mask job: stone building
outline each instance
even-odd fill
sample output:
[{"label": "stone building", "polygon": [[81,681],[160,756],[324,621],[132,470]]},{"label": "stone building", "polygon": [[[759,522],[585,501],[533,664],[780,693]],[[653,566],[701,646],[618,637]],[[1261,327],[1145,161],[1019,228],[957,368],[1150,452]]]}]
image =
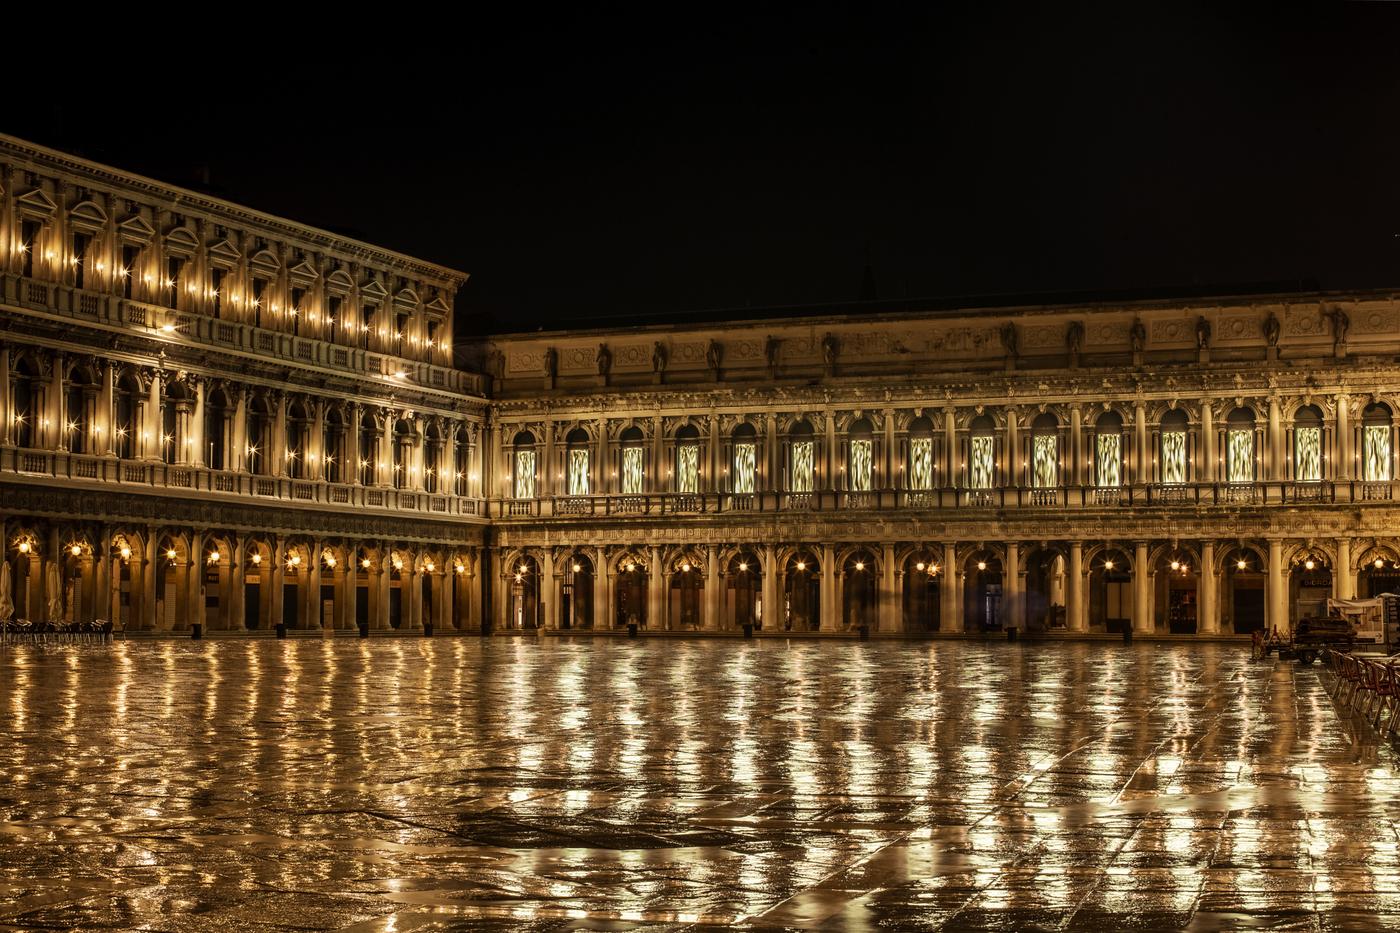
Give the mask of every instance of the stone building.
[{"label": "stone building", "polygon": [[461,348],[472,372],[453,367],[453,296],[466,277],[449,269],[0,136],[0,530],[20,617],[119,618],[132,628],[266,629],[279,619],[299,628],[563,629],[696,630],[958,632],[1010,625],[1056,630],[1223,634],[1286,626],[1335,597],[1367,596],[1400,587],[1394,496],[1400,307],[1389,292],[1285,294],[1006,306],[926,303],[897,311],[832,308],[655,325],[494,336]]}]

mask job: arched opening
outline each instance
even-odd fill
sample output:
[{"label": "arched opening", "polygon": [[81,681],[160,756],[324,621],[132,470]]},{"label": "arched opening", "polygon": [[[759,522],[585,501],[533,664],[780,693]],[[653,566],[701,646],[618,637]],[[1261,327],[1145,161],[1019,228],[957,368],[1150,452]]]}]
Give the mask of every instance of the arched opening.
[{"label": "arched opening", "polygon": [[424,450],[424,490],[429,493],[436,494],[444,487],[448,471],[442,465],[443,440],[441,431],[436,421],[430,421],[425,431]]},{"label": "arched opening", "polygon": [[380,618],[373,605],[379,591],[378,586],[373,586],[378,555],[375,550],[363,547],[356,547],[349,552],[356,565],[356,575],[352,614],[356,627],[368,627],[371,623],[371,618]]},{"label": "arched opening", "polygon": [[233,410],[226,390],[219,387],[212,389],[207,395],[205,403],[205,413],[204,436],[206,464],[210,469],[222,471],[232,468],[228,457],[231,422]]},{"label": "arched opening", "polygon": [[875,446],[873,428],[868,418],[862,417],[852,423],[849,430],[848,441],[847,470],[849,489],[854,492],[867,492],[873,489],[874,480]]},{"label": "arched opening", "polygon": [[1230,549],[1223,555],[1221,589],[1221,606],[1229,611],[1229,620],[1222,618],[1222,628],[1227,620],[1235,634],[1249,634],[1266,629],[1266,599],[1268,575],[1267,556],[1248,546],[1237,546]]},{"label": "arched opening", "polygon": [[934,451],[934,433],[932,421],[926,416],[919,416],[910,423],[908,430],[908,448],[905,467],[908,487],[911,491],[928,491],[935,488],[936,469]]},{"label": "arched opening", "polygon": [[941,589],[947,575],[935,553],[925,550],[919,550],[907,556],[903,562],[902,585],[902,610],[905,630],[909,632],[932,632],[941,630]]},{"label": "arched opening", "polygon": [[1025,584],[1024,593],[1026,626],[1028,631],[1063,630],[1066,626],[1067,563],[1065,550],[1056,544],[1032,548],[1023,558],[1025,566]]},{"label": "arched opening", "polygon": [[878,587],[879,569],[876,558],[870,550],[861,548],[846,557],[842,564],[841,585],[842,620],[844,629],[857,629],[864,627],[875,631],[878,627]]},{"label": "arched opening", "polygon": [[816,445],[812,426],[804,419],[793,425],[789,433],[788,445],[787,480],[788,491],[792,493],[810,493],[815,489],[816,473]]},{"label": "arched opening", "polygon": [[674,470],[674,491],[679,494],[695,494],[699,492],[700,478],[700,453],[701,449],[699,432],[693,424],[685,424],[676,433],[676,456]]},{"label": "arched opening", "polygon": [[366,410],[362,415],[358,431],[358,471],[361,485],[367,486],[376,485],[376,463],[378,459],[376,449],[379,433],[379,427],[374,415]]},{"label": "arched opening", "polygon": [[784,628],[790,631],[815,631],[820,629],[821,617],[821,569],[814,555],[807,551],[799,551],[788,558],[785,565],[784,581],[785,611]]},{"label": "arched opening", "polygon": [[1053,489],[1059,486],[1060,469],[1059,424],[1055,415],[1045,411],[1034,419],[1031,426],[1031,486],[1037,489]]},{"label": "arched opening", "polygon": [[741,551],[728,560],[725,576],[725,601],[724,614],[731,628],[742,628],[746,623],[760,629],[763,621],[762,590],[762,570],[756,555],[747,551]]},{"label": "arched opening", "polygon": [[98,391],[96,376],[87,365],[72,367],[67,391],[65,435],[68,449],[75,453],[87,454],[98,453],[95,430],[95,419]]},{"label": "arched opening", "polygon": [[648,591],[648,567],[634,556],[628,555],[618,560],[615,578],[615,603],[614,626],[623,628],[631,623],[644,628],[649,622],[647,601]]},{"label": "arched opening", "polygon": [[1120,633],[1131,627],[1133,614],[1132,565],[1126,553],[1117,548],[1106,548],[1089,559],[1089,626],[1092,631]]},{"label": "arched opening", "polygon": [[1256,478],[1256,460],[1255,447],[1256,421],[1254,412],[1250,408],[1241,407],[1233,410],[1227,418],[1226,427],[1226,457],[1227,481],[1232,484],[1252,484]]},{"label": "arched opening", "polygon": [[976,490],[990,490],[996,486],[995,423],[989,415],[979,415],[972,420],[969,426],[969,450],[967,462],[969,488]]},{"label": "arched opening", "polygon": [[1387,547],[1374,547],[1362,554],[1359,563],[1357,586],[1357,598],[1374,598],[1387,593],[1400,594],[1400,558],[1395,551]]},{"label": "arched opening", "polygon": [[742,422],[735,427],[732,436],[732,458],[731,489],[734,494],[750,495],[756,493],[757,459],[757,440],[755,428],[749,422]]},{"label": "arched opening", "polygon": [[1154,568],[1154,602],[1159,618],[1153,621],[1156,628],[1162,622],[1169,634],[1196,634],[1200,625],[1199,585],[1200,558],[1190,550],[1179,547],[1168,547],[1158,556]]},{"label": "arched opening", "polygon": [[1290,630],[1296,631],[1298,620],[1305,617],[1324,617],[1328,615],[1328,601],[1332,596],[1334,583],[1330,560],[1324,552],[1306,549],[1296,555],[1291,563],[1289,583]]},{"label": "arched opening", "polygon": [[1189,444],[1189,420],[1187,414],[1180,409],[1174,408],[1163,414],[1160,424],[1158,475],[1160,483],[1167,485],[1178,485],[1188,482]]},{"label": "arched opening", "polygon": [[413,472],[411,456],[413,446],[413,427],[407,419],[398,419],[393,425],[393,484],[396,489],[405,489],[410,487]]},{"label": "arched opening", "polygon": [[173,630],[182,616],[180,596],[189,558],[187,546],[181,537],[165,535],[158,540],[154,563],[155,583],[155,609],[153,617],[154,629],[158,631]]},{"label": "arched opening", "polygon": [[336,405],[330,405],[326,410],[323,428],[321,474],[325,481],[333,483],[344,483],[348,481],[348,475],[346,471],[347,459],[345,447],[346,427],[341,409]]},{"label": "arched opening", "polygon": [[[407,603],[410,599],[407,583],[408,573],[411,568],[411,558],[396,550],[391,550],[389,554],[388,623],[390,628],[397,629],[402,626],[407,615]],[[511,624],[514,628],[515,608],[512,604]]]},{"label": "arched opening", "polygon": [[690,555],[678,558],[670,575],[668,617],[671,622],[669,627],[676,630],[693,631],[700,629],[703,624],[703,597],[704,577],[701,567]]},{"label": "arched opening", "polygon": [[1361,451],[1363,480],[1367,482],[1389,482],[1393,475],[1392,413],[1385,403],[1375,402],[1364,408],[1362,416],[1362,440]]},{"label": "arched opening", "polygon": [[517,499],[533,499],[536,495],[536,481],[537,473],[535,439],[530,431],[519,431],[513,439],[512,475],[512,487],[513,497]]},{"label": "arched opening", "polygon": [[1323,414],[1315,405],[1305,405],[1295,413],[1293,429],[1293,477],[1296,482],[1320,482],[1323,478]]},{"label": "arched opening", "polygon": [[302,399],[293,398],[287,405],[285,458],[287,475],[295,479],[305,479],[308,475],[307,450],[307,440],[311,427],[311,418],[309,407]]},{"label": "arched opening", "polygon": [[567,494],[571,496],[588,496],[591,491],[590,439],[587,432],[582,427],[576,427],[566,435],[566,456]]},{"label": "arched opening", "polygon": [[313,558],[308,545],[297,543],[288,546],[284,555],[280,618],[275,619],[291,630],[303,625],[311,627],[316,624],[315,620],[306,618],[307,614],[303,609],[307,602],[310,583],[311,562]]},{"label": "arched opening", "polygon": [[264,542],[252,541],[247,546],[244,569],[244,611],[243,626],[250,631],[262,627],[262,620],[268,620],[268,625],[272,625],[271,602],[272,560],[274,555],[270,546]]},{"label": "arched opening", "polygon": [[127,370],[122,373],[116,384],[114,394],[114,420],[112,445],[116,455],[122,459],[132,459],[137,456],[138,450],[136,443],[139,421],[142,392],[139,380],[133,372]]},{"label": "arched opening", "polygon": [[967,557],[964,564],[964,631],[985,631],[999,627],[1001,623],[1003,592],[1003,564],[1000,558],[990,551],[975,551]]},{"label": "arched opening", "polygon": [[1093,443],[1092,478],[1093,485],[1102,489],[1116,489],[1122,485],[1124,473],[1124,451],[1126,447],[1123,436],[1124,427],[1122,417],[1115,411],[1104,411],[1095,422]]},{"label": "arched opening", "polygon": [[39,397],[42,390],[38,368],[27,354],[17,358],[11,389],[12,400],[11,435],[16,445],[24,449],[37,447],[39,439]]},{"label": "arched opening", "polygon": [[249,473],[256,475],[269,476],[273,474],[271,459],[274,420],[270,402],[265,395],[257,395],[250,400],[248,409],[247,446],[246,453]]},{"label": "arched opening", "polygon": [[219,536],[212,536],[205,541],[200,559],[201,573],[201,584],[203,588],[202,617],[193,621],[200,621],[207,630],[228,630],[236,624],[229,616],[231,602],[233,577],[231,565],[234,554],[230,540]]},{"label": "arched opening", "polygon": [[617,490],[624,495],[641,495],[645,489],[646,461],[643,432],[634,424],[625,429],[620,435],[619,468]]},{"label": "arched opening", "polygon": [[560,615],[561,627],[586,630],[594,628],[594,598],[595,578],[592,560],[584,554],[575,553],[565,565],[561,596],[562,602]]},{"label": "arched opening", "polygon": [[164,384],[164,394],[160,410],[160,426],[157,441],[161,460],[168,464],[176,464],[185,460],[187,438],[182,437],[181,420],[190,413],[192,406],[186,387],[179,381],[172,380]]}]

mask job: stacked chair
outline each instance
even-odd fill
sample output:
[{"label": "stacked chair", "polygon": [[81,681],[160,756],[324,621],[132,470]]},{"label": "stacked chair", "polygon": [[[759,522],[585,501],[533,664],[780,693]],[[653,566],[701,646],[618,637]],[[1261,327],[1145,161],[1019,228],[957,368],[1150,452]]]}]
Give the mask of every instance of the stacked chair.
[{"label": "stacked chair", "polygon": [[1395,731],[1400,712],[1400,656],[1381,659],[1361,657],[1348,652],[1329,651],[1326,660],[1334,675],[1329,692],[1335,701],[1370,722],[1375,729],[1387,735]]},{"label": "stacked chair", "polygon": [[12,619],[0,623],[0,641],[9,644],[32,643],[73,643],[104,642],[110,639],[114,625],[108,620],[43,622],[34,622],[27,619]]}]

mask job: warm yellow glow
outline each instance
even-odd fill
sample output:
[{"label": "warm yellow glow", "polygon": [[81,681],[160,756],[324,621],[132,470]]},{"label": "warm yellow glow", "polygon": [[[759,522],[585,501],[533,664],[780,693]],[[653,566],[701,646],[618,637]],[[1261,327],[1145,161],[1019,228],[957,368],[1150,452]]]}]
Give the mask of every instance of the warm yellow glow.
[{"label": "warm yellow glow", "polygon": [[1237,569],[1242,570],[1246,569],[1248,563],[1243,559],[1239,559],[1236,563]]},{"label": "warm yellow glow", "polygon": [[210,563],[218,563],[221,559],[221,553],[217,550],[213,550],[209,555],[208,559]]},{"label": "warm yellow glow", "polygon": [[425,563],[426,570],[430,573],[435,572],[436,567],[434,562],[430,560]]},{"label": "warm yellow glow", "polygon": [[799,561],[796,565],[796,569],[800,571],[804,571],[806,567],[805,562]]},{"label": "warm yellow glow", "polygon": [[76,557],[81,555],[82,550],[81,546],[77,544],[73,544],[70,549],[70,552],[72,556]]},{"label": "warm yellow glow", "polygon": [[746,562],[741,562],[739,565],[739,569],[741,572],[745,572],[748,570],[748,566]]},{"label": "warm yellow glow", "polygon": [[1172,560],[1170,564],[1170,568],[1174,571],[1180,569],[1180,562],[1177,560]]},{"label": "warm yellow glow", "polygon": [[626,571],[630,572],[634,571],[636,568],[634,563],[630,562],[626,564]]},{"label": "warm yellow glow", "polygon": [[581,566],[577,563],[573,563],[571,567],[573,573],[578,573],[581,571]]},{"label": "warm yellow glow", "polygon": [[120,557],[124,560],[129,560],[132,554],[130,547],[126,546],[122,546],[119,551]]},{"label": "warm yellow glow", "polygon": [[690,568],[690,563],[683,563],[680,569],[684,572],[689,572]]},{"label": "warm yellow glow", "polygon": [[23,541],[18,544],[18,549],[21,554],[28,554],[32,548],[28,541]]},{"label": "warm yellow glow", "polygon": [[254,553],[251,558],[253,565],[259,565],[261,562],[261,557],[260,553]]},{"label": "warm yellow glow", "polygon": [[921,561],[916,563],[916,568],[919,572],[925,570],[925,566],[926,566],[924,562]]},{"label": "warm yellow glow", "polygon": [[301,562],[301,558],[299,554],[292,554],[289,560],[292,566],[299,566]]},{"label": "warm yellow glow", "polygon": [[859,561],[855,564],[855,569],[858,571],[863,571],[865,566],[863,562]]},{"label": "warm yellow glow", "polygon": [[368,558],[363,558],[361,561],[361,567],[364,569],[369,569],[371,563]]},{"label": "warm yellow glow", "polygon": [[1304,563],[1305,568],[1308,570],[1313,570],[1316,566],[1316,562],[1312,558],[1308,558]]},{"label": "warm yellow glow", "polygon": [[[979,571],[985,571],[987,568],[987,563],[984,561],[978,561],[977,567]],[[1110,565],[1105,564],[1109,567]]]},{"label": "warm yellow glow", "polygon": [[461,563],[457,563],[454,568],[456,573],[461,574],[465,573],[466,567]]},{"label": "warm yellow glow", "polygon": [[172,560],[176,559],[177,555],[176,551],[172,548],[167,550],[166,555],[168,559]]},{"label": "warm yellow glow", "polygon": [[1105,560],[1104,565],[1105,570],[1112,570],[1114,567],[1114,563],[1111,559],[1109,560]]},{"label": "warm yellow glow", "polygon": [[1377,557],[1374,562],[1374,568],[1379,569],[1383,567],[1384,563],[1383,559]]},{"label": "warm yellow glow", "polygon": [[337,561],[334,555],[326,555],[325,562],[328,567],[332,569],[336,566]]}]

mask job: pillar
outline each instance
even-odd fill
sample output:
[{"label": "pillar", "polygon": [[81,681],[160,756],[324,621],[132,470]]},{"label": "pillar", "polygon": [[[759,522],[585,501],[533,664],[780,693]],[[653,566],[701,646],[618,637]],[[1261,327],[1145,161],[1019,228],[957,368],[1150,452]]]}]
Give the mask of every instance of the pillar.
[{"label": "pillar", "polygon": [[1282,419],[1280,403],[1276,395],[1269,398],[1268,419],[1268,429],[1269,441],[1268,445],[1269,463],[1267,474],[1268,479],[1274,481],[1282,481],[1285,477],[1284,460],[1284,446]]},{"label": "pillar", "polygon": [[541,614],[544,629],[556,631],[559,627],[558,611],[560,600],[561,575],[556,574],[553,552],[551,548],[546,548],[540,563],[542,577],[539,597],[544,603]]},{"label": "pillar", "polygon": [[192,422],[189,426],[188,437],[190,441],[188,461],[196,467],[206,467],[205,409],[206,401],[207,379],[197,377],[194,381],[196,393],[192,417]]},{"label": "pillar", "polygon": [[10,347],[0,342],[0,446],[11,446],[11,410],[10,373]]},{"label": "pillar", "polygon": [[[97,443],[93,446],[93,453],[109,457],[115,455],[115,427],[114,368],[110,362],[104,361],[100,364],[101,380],[97,412],[94,422],[98,433]],[[9,410],[3,404],[3,389],[0,389],[0,412]],[[0,380],[8,381],[7,373],[0,369]],[[0,444],[5,440],[0,436]]]},{"label": "pillar", "polygon": [[960,632],[965,628],[962,610],[961,588],[962,584],[955,543],[950,541],[943,544],[943,579],[939,590],[940,596],[940,630]]},{"label": "pillar", "polygon": [[66,358],[62,352],[55,352],[53,356],[47,415],[50,420],[50,429],[41,435],[44,439],[42,443],[50,449],[59,450],[67,450],[69,446],[69,433],[67,429],[66,394],[64,390]]},{"label": "pillar", "polygon": [[347,546],[344,552],[343,571],[341,581],[341,596],[338,604],[340,621],[339,626],[343,628],[355,628],[357,623],[358,581],[359,566],[356,561],[356,549],[352,546]]},{"label": "pillar", "polygon": [[1154,627],[1152,604],[1151,570],[1148,566],[1148,544],[1139,540],[1135,546],[1133,576],[1134,587],[1133,618],[1132,625],[1135,633],[1152,634]]},{"label": "pillar", "polygon": [[[94,551],[93,559],[95,575],[95,589],[92,614],[94,619],[111,619],[112,581],[111,531],[105,524],[100,527]],[[3,522],[0,522],[0,544],[6,540]]]},{"label": "pillar", "polygon": [[141,435],[139,439],[141,443],[140,454],[146,459],[161,460],[161,435],[163,428],[161,404],[161,377],[158,371],[151,375],[148,399],[143,412]]},{"label": "pillar", "polygon": [[711,545],[707,550],[704,585],[705,603],[705,611],[702,628],[708,631],[714,631],[721,628],[721,579],[719,568],[718,546]]},{"label": "pillar", "polygon": [[1337,556],[1336,565],[1333,569],[1333,585],[1335,598],[1344,599],[1351,599],[1355,597],[1355,585],[1356,579],[1352,571],[1351,550],[1351,540],[1344,537],[1337,540]]},{"label": "pillar", "polygon": [[1288,574],[1282,560],[1282,540],[1270,538],[1268,548],[1268,580],[1266,622],[1271,632],[1276,630],[1286,638],[1291,631],[1291,623],[1288,612],[1287,599]]},{"label": "pillar", "polygon": [[246,611],[245,574],[245,543],[242,537],[234,537],[229,558],[231,562],[230,571],[230,593],[229,606],[225,618],[225,627],[229,629],[243,630]]},{"label": "pillar", "polygon": [[1135,484],[1144,485],[1150,482],[1150,453],[1148,449],[1145,406],[1141,400],[1135,405],[1134,426],[1134,449],[1133,453],[1135,460],[1132,480]]},{"label": "pillar", "polygon": [[[945,470],[942,486],[948,488],[954,487],[959,473],[955,411],[952,407],[944,408],[944,450]],[[951,561],[947,561],[950,573],[953,573]]]},{"label": "pillar", "polygon": [[1071,486],[1083,486],[1085,477],[1085,459],[1083,445],[1083,413],[1079,405],[1071,406],[1070,443],[1071,471],[1068,479]]},{"label": "pillar", "polygon": [[824,631],[839,631],[841,620],[841,608],[837,603],[837,589],[835,583],[835,548],[829,544],[823,544],[821,551],[820,617],[819,630]]},{"label": "pillar", "polygon": [[[159,628],[162,620],[156,619],[156,551],[157,545],[155,529],[148,527],[146,531],[144,552],[141,558],[141,586],[140,617],[131,616],[137,628],[145,628],[148,623],[152,631]],[[133,553],[133,562],[137,557]]]},{"label": "pillar", "polygon": [[1351,450],[1351,433],[1349,423],[1349,398],[1344,394],[1339,394],[1336,398],[1336,441],[1337,447],[1336,462],[1334,466],[1336,479],[1340,481],[1350,480],[1352,463]]},{"label": "pillar", "polygon": [[1018,415],[1015,408],[1007,407],[1006,412],[1006,425],[1005,480],[1004,485],[1008,488],[1017,488],[1021,486],[1020,455],[1018,432]]},{"label": "pillar", "polygon": [[904,626],[896,583],[895,552],[893,543],[886,543],[882,546],[881,563],[881,583],[879,593],[879,617],[878,632],[903,632]]},{"label": "pillar", "polygon": [[183,614],[186,627],[198,623],[203,624],[205,615],[204,584],[205,569],[204,538],[202,532],[195,530],[191,535],[188,568],[186,576],[186,596]]},{"label": "pillar", "polygon": [[1023,627],[1023,607],[1019,552],[1019,542],[1012,541],[1006,544],[1006,559],[1003,566],[1003,590],[1004,598],[1003,625],[1007,627]]},{"label": "pillar", "polygon": [[779,578],[775,548],[770,544],[763,544],[761,551],[761,616],[760,620],[762,627],[770,631],[781,631],[783,623],[780,602],[781,598],[778,583]]},{"label": "pillar", "polygon": [[613,627],[613,610],[609,600],[609,570],[604,546],[597,546],[593,559],[594,565],[593,629],[597,630],[602,629],[609,629]]},{"label": "pillar", "polygon": [[1201,552],[1201,565],[1197,570],[1197,603],[1197,634],[1219,634],[1220,615],[1218,607],[1218,580],[1215,570],[1215,543],[1208,540],[1202,543]]},{"label": "pillar", "polygon": [[647,627],[656,630],[664,630],[668,628],[665,617],[665,603],[663,596],[665,585],[665,575],[661,559],[661,547],[652,544],[649,549],[648,583],[647,592]]},{"label": "pillar", "polygon": [[[321,586],[322,582],[322,544],[320,540],[315,540],[310,548],[309,563],[307,574],[309,592],[306,600],[308,607],[308,627],[325,629],[326,625],[322,608]],[[333,615],[330,625],[333,629],[335,624]]]},{"label": "pillar", "polygon": [[1067,587],[1066,627],[1069,632],[1087,632],[1087,615],[1085,611],[1083,563],[1083,543],[1074,540],[1070,545]]},{"label": "pillar", "polygon": [[1213,424],[1213,405],[1210,399],[1202,399],[1200,416],[1201,430],[1201,451],[1200,460],[1197,466],[1196,477],[1197,481],[1203,483],[1213,483],[1215,479],[1215,430]]},{"label": "pillar", "polygon": [[265,585],[269,585],[269,626],[274,627],[284,621],[284,596],[286,545],[284,540],[279,537],[275,539],[272,551],[271,566],[259,577],[268,581]]}]

